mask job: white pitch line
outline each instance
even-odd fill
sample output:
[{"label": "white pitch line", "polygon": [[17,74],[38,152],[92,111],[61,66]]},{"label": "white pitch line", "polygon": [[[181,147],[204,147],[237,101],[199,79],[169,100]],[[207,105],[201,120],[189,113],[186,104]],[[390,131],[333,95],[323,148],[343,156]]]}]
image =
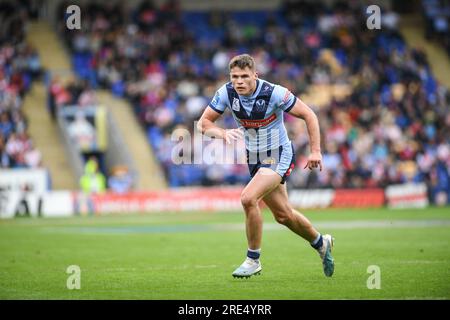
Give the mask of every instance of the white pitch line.
[{"label": "white pitch line", "polygon": [[[363,220],[353,221],[325,221],[312,223],[316,228],[325,229],[359,229],[390,228],[420,228],[450,226],[450,219],[443,219],[441,220],[403,220],[381,221],[367,221]],[[246,226],[242,223],[229,223],[225,224],[214,224],[210,226],[215,230],[228,231],[243,230]],[[263,226],[264,230],[284,230],[286,227],[276,223],[265,223]]]},{"label": "white pitch line", "polygon": [[[71,227],[49,227],[39,229],[44,232],[98,234],[135,234],[158,233],[172,233],[195,232],[226,231],[240,231],[245,230],[245,222],[239,223],[223,223],[201,224],[177,225],[170,224],[166,225],[153,225],[145,224],[133,226],[117,226],[113,227],[93,226]],[[450,227],[450,219],[436,219],[434,220],[374,220],[340,221],[328,221],[314,222],[313,225],[319,229],[378,229],[383,228],[387,229],[392,228],[419,228],[442,227]],[[273,231],[286,230],[285,226],[272,222],[263,224],[264,231]]]}]

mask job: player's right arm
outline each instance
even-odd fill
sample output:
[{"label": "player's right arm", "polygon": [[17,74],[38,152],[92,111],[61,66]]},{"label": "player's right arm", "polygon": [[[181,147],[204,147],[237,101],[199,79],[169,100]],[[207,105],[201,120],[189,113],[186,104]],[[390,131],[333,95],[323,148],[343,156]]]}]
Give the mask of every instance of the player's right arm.
[{"label": "player's right arm", "polygon": [[222,115],[208,106],[204,111],[202,115],[197,124],[197,128],[201,133],[210,137],[224,139],[228,144],[235,140],[239,140],[242,136],[242,132],[238,129],[225,129],[220,127],[215,124],[215,121]]},{"label": "player's right arm", "polygon": [[242,137],[242,132],[238,129],[231,129],[227,130],[216,125],[215,122],[221,115],[224,111],[227,106],[226,103],[227,98],[226,95],[226,90],[224,93],[224,87],[223,87],[217,91],[213,99],[204,111],[197,124],[197,128],[201,133],[210,137],[218,138],[223,139],[228,143],[232,143],[232,140],[236,140]]},{"label": "player's right arm", "polygon": [[204,111],[197,124],[197,128],[201,133],[206,135],[210,137],[224,138],[225,134],[225,129],[221,128],[215,124],[216,120],[222,115],[208,106]]}]

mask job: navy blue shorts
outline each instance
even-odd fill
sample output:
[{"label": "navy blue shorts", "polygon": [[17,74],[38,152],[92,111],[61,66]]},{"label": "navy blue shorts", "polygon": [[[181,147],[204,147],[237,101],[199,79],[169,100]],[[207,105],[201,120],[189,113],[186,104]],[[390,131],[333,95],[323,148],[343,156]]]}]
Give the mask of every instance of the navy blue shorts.
[{"label": "navy blue shorts", "polygon": [[294,149],[292,143],[289,143],[272,150],[257,152],[251,152],[248,150],[246,150],[247,158],[247,162],[251,177],[253,178],[254,176],[261,167],[270,168],[277,173],[282,177],[281,184],[285,183],[287,178],[291,173],[295,166],[295,154]]}]

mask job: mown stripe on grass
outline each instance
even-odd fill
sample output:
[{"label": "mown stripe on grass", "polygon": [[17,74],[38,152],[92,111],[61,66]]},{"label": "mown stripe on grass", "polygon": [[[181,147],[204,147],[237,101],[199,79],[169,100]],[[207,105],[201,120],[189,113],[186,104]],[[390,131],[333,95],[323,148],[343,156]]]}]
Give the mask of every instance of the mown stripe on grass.
[{"label": "mown stripe on grass", "polygon": [[[181,233],[200,232],[223,231],[241,231],[245,229],[244,223],[224,223],[220,224],[177,225],[137,226],[94,226],[72,227],[50,227],[40,228],[41,231],[46,232],[88,234],[128,234],[163,233]],[[364,229],[387,228],[420,228],[443,227],[450,226],[450,219],[437,219],[435,220],[417,220],[413,221],[409,220],[377,221],[325,221],[314,223],[314,226],[319,229]],[[268,231],[285,230],[284,226],[274,223],[264,223],[264,230]]]}]

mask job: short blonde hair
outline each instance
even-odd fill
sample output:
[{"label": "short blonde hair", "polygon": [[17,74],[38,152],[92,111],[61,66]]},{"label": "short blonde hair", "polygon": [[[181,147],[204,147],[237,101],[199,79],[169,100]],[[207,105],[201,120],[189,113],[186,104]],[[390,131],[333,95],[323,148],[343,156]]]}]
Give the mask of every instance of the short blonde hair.
[{"label": "short blonde hair", "polygon": [[253,72],[255,69],[255,62],[252,56],[251,56],[247,54],[242,54],[237,56],[236,56],[231,59],[229,64],[229,68],[230,72],[233,67],[239,67],[240,69],[244,69],[247,67],[251,69]]}]

